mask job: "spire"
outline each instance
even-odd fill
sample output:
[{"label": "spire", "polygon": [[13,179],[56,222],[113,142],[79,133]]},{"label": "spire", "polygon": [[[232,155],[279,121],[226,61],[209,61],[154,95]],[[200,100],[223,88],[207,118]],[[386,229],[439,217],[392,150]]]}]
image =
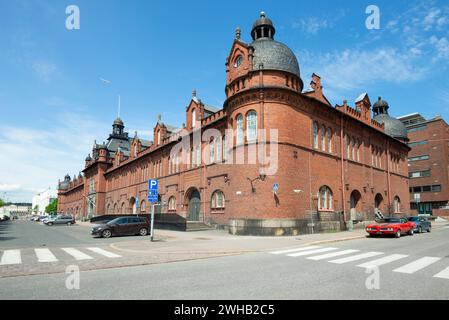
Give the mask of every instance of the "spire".
[{"label": "spire", "polygon": [[240,40],[241,36],[241,31],[240,27],[237,27],[235,33],[235,39]]}]

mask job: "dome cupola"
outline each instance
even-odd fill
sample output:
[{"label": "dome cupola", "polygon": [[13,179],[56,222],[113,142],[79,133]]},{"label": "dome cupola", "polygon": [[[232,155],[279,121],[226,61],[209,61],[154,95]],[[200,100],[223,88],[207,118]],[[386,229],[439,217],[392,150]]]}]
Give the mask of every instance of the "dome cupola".
[{"label": "dome cupola", "polygon": [[379,97],[377,102],[373,106],[374,119],[381,124],[384,124],[385,132],[387,134],[394,138],[395,138],[404,142],[408,142],[407,130],[404,124],[399,120],[390,116],[388,113],[389,106],[388,102]]},{"label": "dome cupola", "polygon": [[298,61],[295,54],[289,47],[282,43],[274,40],[275,28],[272,21],[268,18],[264,12],[261,12],[260,17],[253,25],[251,34],[253,41],[250,45],[253,50],[252,69],[256,71],[260,69],[282,71],[287,72],[299,78],[301,92],[303,88],[303,83],[300,76],[300,70]]},{"label": "dome cupola", "polygon": [[275,29],[272,22],[268,17],[267,19],[265,12],[261,12],[260,14],[260,18],[255,21],[252,28],[251,35],[254,41],[255,40],[262,38],[267,38],[274,39]]}]

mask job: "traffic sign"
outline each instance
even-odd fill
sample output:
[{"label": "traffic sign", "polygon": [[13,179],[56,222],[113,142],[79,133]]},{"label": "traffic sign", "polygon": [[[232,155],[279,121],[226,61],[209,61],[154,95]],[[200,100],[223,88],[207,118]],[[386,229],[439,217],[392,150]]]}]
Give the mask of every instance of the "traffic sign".
[{"label": "traffic sign", "polygon": [[275,183],[274,185],[273,183],[273,190],[276,194],[278,192],[279,188],[279,183]]},{"label": "traffic sign", "polygon": [[158,201],[158,180],[156,179],[150,179],[148,182],[148,201],[151,203],[157,203]]}]

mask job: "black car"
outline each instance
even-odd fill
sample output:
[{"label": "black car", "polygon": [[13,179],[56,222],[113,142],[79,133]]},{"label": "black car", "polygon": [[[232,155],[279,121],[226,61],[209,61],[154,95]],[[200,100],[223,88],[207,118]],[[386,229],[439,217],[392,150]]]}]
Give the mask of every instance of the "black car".
[{"label": "black car", "polygon": [[419,216],[415,216],[413,217],[409,217],[408,220],[414,223],[415,223],[416,227],[415,226],[414,232],[421,233],[425,231],[430,232],[431,232],[431,227],[432,229],[431,222],[425,217]]},{"label": "black car", "polygon": [[147,218],[141,217],[131,216],[129,217],[120,217],[103,224],[94,227],[91,232],[92,236],[97,236],[105,238],[108,238],[112,236],[129,235],[136,235],[147,236],[150,231],[150,223]]}]

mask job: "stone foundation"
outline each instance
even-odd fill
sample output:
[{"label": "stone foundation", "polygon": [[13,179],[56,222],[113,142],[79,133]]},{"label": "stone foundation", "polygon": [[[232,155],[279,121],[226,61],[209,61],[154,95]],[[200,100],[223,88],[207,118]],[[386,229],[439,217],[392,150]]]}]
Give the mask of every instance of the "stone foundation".
[{"label": "stone foundation", "polygon": [[[309,225],[311,220],[291,219],[229,219],[229,233],[235,235],[260,236],[294,236],[302,234],[308,234],[312,233],[312,229]],[[314,233],[331,232],[336,232],[341,231],[341,225],[339,221],[314,221]]]}]

